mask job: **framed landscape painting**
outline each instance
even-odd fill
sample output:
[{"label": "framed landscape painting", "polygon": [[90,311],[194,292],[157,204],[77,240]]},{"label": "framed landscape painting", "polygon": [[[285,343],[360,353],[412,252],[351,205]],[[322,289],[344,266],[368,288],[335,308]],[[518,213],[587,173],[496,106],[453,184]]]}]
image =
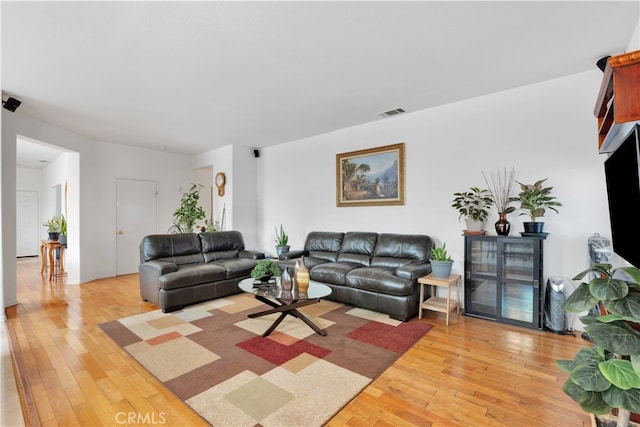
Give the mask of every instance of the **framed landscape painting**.
[{"label": "framed landscape painting", "polygon": [[405,143],[399,143],[391,145],[344,153],[336,154],[336,202],[338,207],[353,206],[398,205],[405,205]]}]

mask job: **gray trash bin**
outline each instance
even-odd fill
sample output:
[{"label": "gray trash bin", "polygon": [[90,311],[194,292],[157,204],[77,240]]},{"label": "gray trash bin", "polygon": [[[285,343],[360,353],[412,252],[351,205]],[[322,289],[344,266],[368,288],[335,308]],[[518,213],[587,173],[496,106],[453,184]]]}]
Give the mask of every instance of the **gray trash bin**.
[{"label": "gray trash bin", "polygon": [[544,324],[545,329],[551,332],[561,334],[566,334],[569,327],[566,314],[562,307],[567,297],[573,290],[573,283],[567,277],[548,277],[547,284],[545,291]]}]

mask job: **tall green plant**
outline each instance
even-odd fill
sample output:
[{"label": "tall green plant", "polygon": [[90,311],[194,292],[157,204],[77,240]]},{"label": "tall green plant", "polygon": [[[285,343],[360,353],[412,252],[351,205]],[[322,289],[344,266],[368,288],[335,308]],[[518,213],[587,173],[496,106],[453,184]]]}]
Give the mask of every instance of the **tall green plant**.
[{"label": "tall green plant", "polygon": [[[563,306],[564,310],[571,312],[585,312],[596,306],[602,306],[606,311],[606,315],[596,315],[591,313],[581,318],[589,338],[595,345],[580,350],[572,360],[558,360],[556,364],[570,375],[563,387],[563,391],[579,404],[584,411],[595,414],[605,414],[610,412],[612,408],[618,408],[618,426],[628,426],[630,412],[640,413],[640,332],[636,329],[640,328],[640,270],[634,267],[624,267],[612,270],[612,264],[595,264],[578,275],[573,280],[580,280],[589,274],[595,274],[594,278],[587,283],[583,281],[567,299]],[[617,270],[625,273],[629,281],[615,277]]]},{"label": "tall green plant", "polygon": [[203,220],[206,216],[204,209],[199,204],[199,192],[202,185],[193,183],[188,191],[183,193],[182,196],[179,208],[174,211],[173,215],[177,223],[184,227],[188,231],[192,230],[198,220]]},{"label": "tall green plant", "polygon": [[276,234],[276,238],[275,240],[276,246],[287,246],[288,244],[288,236],[285,232],[283,228],[283,225],[281,224],[279,229],[279,231],[277,227],[275,228]]}]

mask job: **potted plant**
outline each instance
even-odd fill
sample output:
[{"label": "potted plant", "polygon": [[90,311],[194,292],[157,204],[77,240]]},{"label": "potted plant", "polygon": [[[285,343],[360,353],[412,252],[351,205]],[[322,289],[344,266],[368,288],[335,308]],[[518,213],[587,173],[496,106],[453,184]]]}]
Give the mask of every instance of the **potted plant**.
[{"label": "potted plant", "polygon": [[46,228],[47,226],[48,237],[50,241],[57,241],[59,238],[61,227],[60,219],[58,216],[54,216],[43,224]]},{"label": "potted plant", "polygon": [[64,215],[61,215],[59,220],[60,224],[60,233],[59,238],[61,246],[62,245],[66,245],[67,243],[67,221]]},{"label": "potted plant", "polygon": [[543,232],[544,223],[537,219],[545,216],[546,208],[558,212],[557,207],[562,206],[562,204],[556,201],[556,197],[550,195],[551,191],[554,187],[547,187],[543,186],[547,178],[536,181],[534,184],[524,184],[516,181],[520,186],[520,192],[517,196],[510,198],[511,201],[520,203],[519,209],[523,211],[519,215],[529,215],[530,221],[524,222],[525,233],[535,233],[539,234]]},{"label": "potted plant", "polygon": [[[613,269],[611,264],[599,263],[577,275],[573,280],[580,280],[588,274],[593,274],[593,278],[588,283],[582,282],[564,303],[563,310],[570,312],[586,312],[598,304],[602,307],[605,314],[596,314],[592,312],[581,318],[589,339],[595,345],[581,349],[572,360],[557,360],[557,365],[570,375],[563,387],[563,391],[579,404],[583,410],[592,414],[609,414],[613,408],[617,408],[618,426],[628,426],[631,411],[640,414],[640,331],[640,270],[635,267],[624,267]],[[619,278],[618,270],[627,278]]]},{"label": "potted plant", "polygon": [[481,189],[477,187],[471,187],[467,192],[456,192],[452,201],[452,207],[458,210],[459,214],[459,220],[465,216],[466,227],[465,232],[478,232],[482,230],[484,222],[488,216],[488,210],[493,204],[493,199],[490,192],[485,189]]},{"label": "potted plant", "polygon": [[512,167],[508,172],[506,168],[491,175],[489,180],[483,171],[482,174],[497,209],[499,218],[495,225],[495,230],[498,235],[508,235],[510,231],[510,224],[506,217],[506,215],[514,211],[516,207],[510,206],[511,201],[511,196],[513,192],[513,184],[516,174],[515,169]]},{"label": "potted plant", "polygon": [[275,238],[277,256],[279,256],[283,253],[289,252],[290,248],[288,244],[288,236],[285,232],[281,223],[279,231],[277,227],[275,228],[276,234],[276,240]]},{"label": "potted plant", "polygon": [[177,224],[179,224],[182,231],[192,232],[195,225],[198,220],[205,219],[206,215],[202,207],[198,206],[199,200],[199,192],[202,185],[192,183],[189,191],[183,193],[182,196],[179,208],[174,211],[173,216]]},{"label": "potted plant", "polygon": [[250,274],[252,278],[257,279],[263,282],[267,282],[271,277],[280,275],[281,271],[278,265],[273,261],[269,259],[260,260],[252,270]]},{"label": "potted plant", "polygon": [[453,261],[448,254],[446,248],[446,244],[447,243],[443,242],[442,247],[436,247],[432,249],[430,262],[432,267],[432,276],[436,278],[448,278],[451,274],[452,267]]}]

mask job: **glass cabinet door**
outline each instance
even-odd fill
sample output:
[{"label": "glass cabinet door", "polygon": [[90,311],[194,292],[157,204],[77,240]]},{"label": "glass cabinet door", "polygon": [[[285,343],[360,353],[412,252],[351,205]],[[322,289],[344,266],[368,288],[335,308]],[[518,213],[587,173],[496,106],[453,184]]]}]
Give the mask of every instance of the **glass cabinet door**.
[{"label": "glass cabinet door", "polygon": [[529,323],[534,323],[534,282],[537,289],[537,284],[534,280],[536,254],[533,240],[513,240],[503,239],[502,264],[501,317],[507,319]]},{"label": "glass cabinet door", "polygon": [[496,279],[498,268],[498,249],[496,240],[490,240],[478,239],[470,242],[469,253],[470,258],[468,264],[469,272],[469,276],[466,281],[466,292],[470,293],[467,297],[467,310],[478,315],[485,315],[494,319],[497,314],[497,283]]}]

